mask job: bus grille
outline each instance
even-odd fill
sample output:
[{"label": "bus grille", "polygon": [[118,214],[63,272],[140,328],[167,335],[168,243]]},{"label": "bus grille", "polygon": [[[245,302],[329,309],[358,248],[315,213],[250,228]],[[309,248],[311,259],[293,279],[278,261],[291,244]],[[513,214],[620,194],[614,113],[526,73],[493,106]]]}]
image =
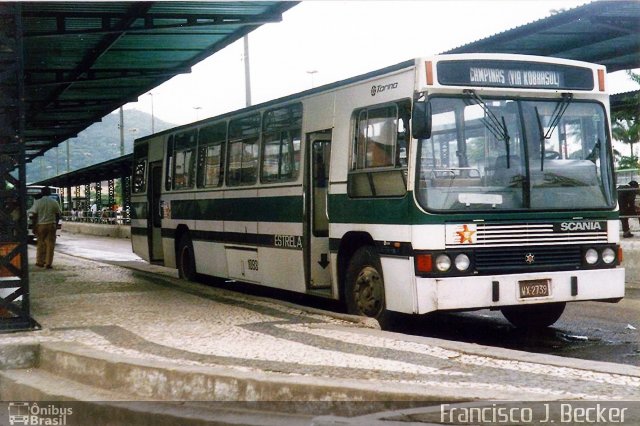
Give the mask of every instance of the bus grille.
[{"label": "bus grille", "polygon": [[[489,223],[478,223],[476,230],[476,240],[472,246],[478,247],[535,246],[589,244],[607,243],[608,239],[606,225],[606,221],[601,221],[602,229],[594,231],[583,230],[575,231],[558,231],[559,223],[527,223],[511,224]],[[447,248],[469,247],[469,244],[452,244],[448,241]]]},{"label": "bus grille", "polygon": [[541,269],[578,269],[582,263],[582,251],[580,247],[555,246],[535,246],[533,247],[487,248],[475,250],[475,265],[477,273],[489,273],[497,271],[503,272],[506,271],[533,271]]}]

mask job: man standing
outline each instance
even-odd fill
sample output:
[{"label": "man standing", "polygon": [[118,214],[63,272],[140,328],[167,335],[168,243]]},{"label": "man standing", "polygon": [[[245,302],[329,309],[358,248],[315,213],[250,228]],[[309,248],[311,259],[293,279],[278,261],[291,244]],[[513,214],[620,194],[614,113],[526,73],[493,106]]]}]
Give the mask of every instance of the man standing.
[{"label": "man standing", "polygon": [[61,211],[59,203],[50,197],[51,191],[49,187],[44,187],[41,191],[42,197],[34,202],[33,206],[28,211],[32,219],[34,234],[37,238],[37,245],[36,266],[52,269],[52,263],[56,238],[56,232],[57,224],[60,219]]},{"label": "man standing", "polygon": [[[623,185],[618,188],[618,197],[620,216],[634,216],[637,214],[635,204],[635,200],[639,185],[635,180],[631,180],[628,185]],[[629,218],[621,218],[623,234],[623,238],[629,238],[634,235],[630,232]]]}]

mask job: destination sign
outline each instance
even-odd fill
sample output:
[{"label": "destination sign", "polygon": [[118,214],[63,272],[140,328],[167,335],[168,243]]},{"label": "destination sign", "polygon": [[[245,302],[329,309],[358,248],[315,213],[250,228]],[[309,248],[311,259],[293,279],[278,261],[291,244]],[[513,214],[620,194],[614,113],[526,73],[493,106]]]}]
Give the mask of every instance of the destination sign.
[{"label": "destination sign", "polygon": [[462,61],[440,61],[437,66],[439,83],[445,85],[527,88],[560,89],[591,90],[595,87],[592,70],[587,68],[532,62],[492,60],[464,60]]},{"label": "destination sign", "polygon": [[469,70],[470,82],[481,84],[487,83],[492,84],[511,86],[540,87],[550,87],[559,88],[563,86],[562,81],[563,74],[556,71],[534,71],[514,69],[499,69],[491,68],[471,67]]}]

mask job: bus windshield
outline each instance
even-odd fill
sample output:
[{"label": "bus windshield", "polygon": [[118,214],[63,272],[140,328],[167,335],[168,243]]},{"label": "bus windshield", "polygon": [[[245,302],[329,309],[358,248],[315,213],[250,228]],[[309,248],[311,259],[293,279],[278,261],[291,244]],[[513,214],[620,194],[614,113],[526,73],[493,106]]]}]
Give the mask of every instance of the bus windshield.
[{"label": "bus windshield", "polygon": [[[40,198],[41,190],[42,187],[37,186],[39,187],[27,186],[26,203],[26,208],[27,210],[31,208],[37,198]],[[57,191],[57,188],[51,187],[52,193],[48,196],[61,205],[62,200],[60,195]]]},{"label": "bus windshield", "polygon": [[457,211],[604,209],[614,207],[612,164],[606,126],[606,113],[601,103],[574,100],[570,98],[534,100],[495,98],[483,99],[471,91],[465,97],[435,97],[430,99],[432,110],[432,133],[430,139],[419,140],[416,187],[416,199],[425,209],[433,211]]}]

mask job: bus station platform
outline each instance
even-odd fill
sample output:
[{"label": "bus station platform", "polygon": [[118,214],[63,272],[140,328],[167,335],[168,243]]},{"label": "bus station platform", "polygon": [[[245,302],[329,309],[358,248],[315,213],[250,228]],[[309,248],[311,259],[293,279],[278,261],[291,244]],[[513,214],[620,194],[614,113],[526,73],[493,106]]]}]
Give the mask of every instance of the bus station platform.
[{"label": "bus station platform", "polygon": [[[124,257],[96,262],[88,251],[85,259],[56,252],[52,271],[34,266],[35,248],[29,247],[32,314],[42,330],[0,335],[0,401],[86,401],[67,423],[100,413],[124,420],[107,424],[356,424],[360,415],[397,409],[394,405],[410,403],[413,411],[443,403],[456,404],[471,401],[634,401],[636,416],[640,407],[640,367],[554,356],[383,331],[372,321],[230,290],[225,287],[178,280],[176,271]],[[390,421],[376,423],[369,416],[364,424],[396,424]],[[228,404],[212,410],[211,402]]]}]

